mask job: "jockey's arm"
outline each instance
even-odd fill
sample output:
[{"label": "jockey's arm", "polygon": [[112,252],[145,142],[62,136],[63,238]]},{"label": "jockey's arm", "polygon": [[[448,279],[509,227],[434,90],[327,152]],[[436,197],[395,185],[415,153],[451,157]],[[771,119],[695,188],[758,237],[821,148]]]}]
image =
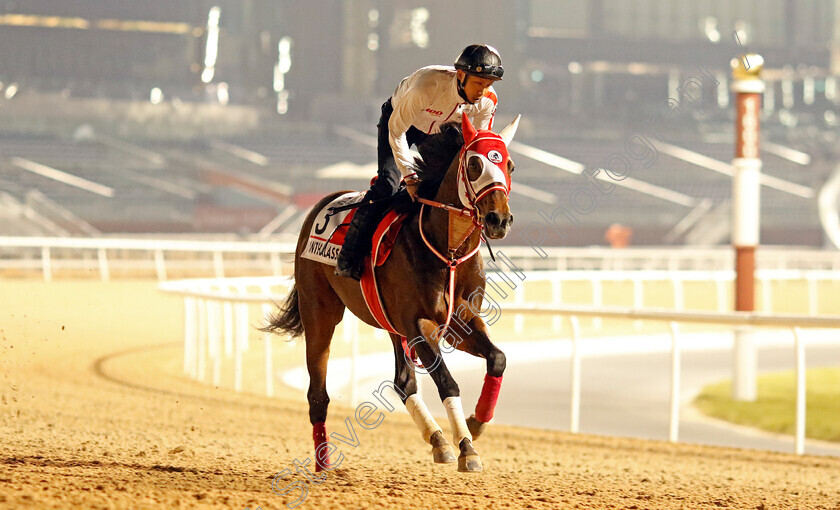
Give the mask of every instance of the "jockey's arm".
[{"label": "jockey's arm", "polygon": [[404,178],[415,174],[413,169],[414,158],[411,154],[406,134],[417,116],[423,109],[427,102],[426,94],[421,90],[415,89],[410,89],[400,98],[398,103],[393,105],[394,109],[389,121],[389,142],[394,155],[397,167]]},{"label": "jockey's arm", "polygon": [[477,105],[478,109],[477,113],[471,118],[476,129],[492,129],[494,117],[498,100],[494,90],[491,86],[486,95],[480,99]]}]

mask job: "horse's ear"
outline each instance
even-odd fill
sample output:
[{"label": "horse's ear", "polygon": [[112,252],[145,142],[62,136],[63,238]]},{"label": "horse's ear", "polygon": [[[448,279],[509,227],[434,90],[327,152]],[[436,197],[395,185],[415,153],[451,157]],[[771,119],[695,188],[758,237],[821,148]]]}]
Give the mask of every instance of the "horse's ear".
[{"label": "horse's ear", "polygon": [[519,122],[521,118],[521,113],[507,126],[500,132],[499,136],[501,136],[505,142],[506,146],[510,144],[515,134],[518,127]]},{"label": "horse's ear", "polygon": [[474,139],[477,134],[476,130],[467,116],[466,112],[462,112],[462,129],[465,145],[467,145]]}]

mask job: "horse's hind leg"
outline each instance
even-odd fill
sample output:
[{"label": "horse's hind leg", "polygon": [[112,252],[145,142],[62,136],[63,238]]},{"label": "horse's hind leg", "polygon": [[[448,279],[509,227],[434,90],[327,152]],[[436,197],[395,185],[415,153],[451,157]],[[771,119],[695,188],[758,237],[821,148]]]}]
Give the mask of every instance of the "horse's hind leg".
[{"label": "horse's hind leg", "polygon": [[433,459],[435,463],[452,463],[456,460],[450,444],[446,440],[441,429],[436,422],[423,401],[417,393],[417,383],[415,371],[412,366],[414,362],[406,352],[402,342],[401,336],[390,333],[394,348],[395,360],[395,377],[394,384],[402,393],[401,397],[410,415],[420,431],[423,440],[432,446]]},{"label": "horse's hind leg", "polygon": [[299,307],[306,343],[306,362],[310,380],[307,396],[316,452],[316,472],[329,467],[329,457],[325,424],[328,406],[330,401],[326,386],[326,377],[330,346],[335,327],[343,317],[344,305],[330,286],[323,274],[317,273],[313,275],[317,281],[310,281],[308,286],[299,280],[297,284],[300,293],[299,300]]}]

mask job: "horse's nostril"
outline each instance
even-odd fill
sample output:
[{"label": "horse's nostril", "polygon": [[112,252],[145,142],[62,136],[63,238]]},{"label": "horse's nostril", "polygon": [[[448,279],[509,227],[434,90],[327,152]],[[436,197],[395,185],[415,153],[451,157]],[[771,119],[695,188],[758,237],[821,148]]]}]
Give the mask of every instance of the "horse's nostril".
[{"label": "horse's nostril", "polygon": [[500,218],[498,214],[494,212],[491,212],[487,214],[486,218],[486,222],[491,226],[498,226],[501,222]]},{"label": "horse's nostril", "polygon": [[513,225],[514,220],[514,216],[511,214],[508,219],[508,225],[511,226]]}]

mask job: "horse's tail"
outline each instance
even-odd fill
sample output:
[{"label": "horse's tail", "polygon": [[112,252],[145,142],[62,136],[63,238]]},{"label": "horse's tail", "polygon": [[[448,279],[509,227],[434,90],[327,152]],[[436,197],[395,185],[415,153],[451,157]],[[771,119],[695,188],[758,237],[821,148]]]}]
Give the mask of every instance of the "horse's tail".
[{"label": "horse's tail", "polygon": [[288,335],[293,339],[302,335],[304,330],[300,315],[298,290],[295,282],[283,305],[278,305],[278,309],[276,313],[270,314],[268,318],[268,324],[259,330],[270,333],[284,333]]}]

